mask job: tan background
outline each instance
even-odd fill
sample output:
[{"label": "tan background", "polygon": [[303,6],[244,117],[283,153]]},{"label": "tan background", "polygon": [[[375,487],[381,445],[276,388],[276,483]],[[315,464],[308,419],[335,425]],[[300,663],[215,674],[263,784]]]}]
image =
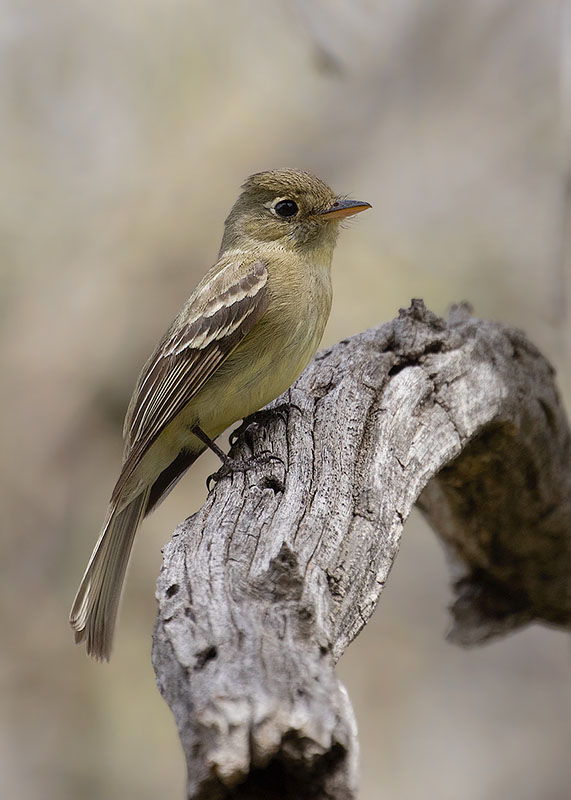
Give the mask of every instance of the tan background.
[{"label": "tan background", "polygon": [[[149,653],[161,548],[175,524],[199,506],[205,495],[204,478],[217,464],[206,455],[161,509],[147,521],[135,551],[112,663],[94,664],[73,644],[66,614],[92,546],[119,466],[121,420],[140,366],[199,277],[215,259],[224,219],[243,179],[255,170],[280,166],[304,167],[375,207],[344,232],[334,262],[335,299],[326,344],[390,318],[415,295],[442,315],[453,300],[470,299],[478,314],[522,327],[558,368],[560,385],[570,403],[570,279],[566,271],[564,183],[569,153],[569,58],[560,2],[545,0],[369,0],[274,3],[267,0],[75,0],[5,0],[0,11],[1,294],[2,450],[0,457],[2,529],[0,596],[0,796],[18,800],[183,797],[184,766],[173,722],[154,685]],[[418,517],[408,523],[403,548],[372,623],[339,664],[360,720],[363,799],[565,800],[571,793],[571,651],[565,634],[536,627],[477,651],[462,651],[443,642],[449,593],[443,553]]]}]

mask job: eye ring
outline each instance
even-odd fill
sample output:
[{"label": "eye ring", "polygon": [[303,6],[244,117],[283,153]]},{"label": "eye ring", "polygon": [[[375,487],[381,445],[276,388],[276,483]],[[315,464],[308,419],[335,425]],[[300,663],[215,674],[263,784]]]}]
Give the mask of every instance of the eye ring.
[{"label": "eye ring", "polygon": [[295,216],[298,212],[298,206],[293,200],[285,198],[287,199],[282,199],[275,203],[273,210],[276,215],[281,218],[290,218]]}]

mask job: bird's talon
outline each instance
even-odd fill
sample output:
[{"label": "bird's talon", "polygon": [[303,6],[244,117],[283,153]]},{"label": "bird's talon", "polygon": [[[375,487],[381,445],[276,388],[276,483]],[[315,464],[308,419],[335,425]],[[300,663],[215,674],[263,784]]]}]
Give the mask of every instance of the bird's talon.
[{"label": "bird's talon", "polygon": [[270,461],[278,461],[281,466],[285,468],[285,463],[281,457],[269,451],[263,451],[254,458],[254,462],[260,464],[267,463]]},{"label": "bird's talon", "polygon": [[285,463],[282,458],[268,451],[265,451],[255,456],[248,461],[228,458],[216,472],[208,476],[206,481],[207,491],[211,492],[211,482],[217,483],[223,478],[233,474],[235,472],[246,472],[250,469],[273,460],[279,462],[281,466],[285,469]]},{"label": "bird's talon", "polygon": [[276,414],[280,415],[284,421],[287,421],[289,411],[293,408],[302,413],[300,408],[295,403],[285,402],[268,409],[263,409],[254,413],[242,421],[240,425],[230,433],[229,439],[229,443],[232,448],[235,445],[240,437],[244,434],[249,427],[256,424],[262,424]]}]

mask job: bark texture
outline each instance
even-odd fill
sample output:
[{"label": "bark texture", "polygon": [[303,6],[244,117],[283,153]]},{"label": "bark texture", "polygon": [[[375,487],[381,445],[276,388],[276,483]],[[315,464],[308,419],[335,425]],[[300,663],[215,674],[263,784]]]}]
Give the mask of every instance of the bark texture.
[{"label": "bark texture", "polygon": [[[191,800],[356,798],[357,742],[352,708],[333,666],[373,613],[397,552],[403,524],[417,502],[446,548],[451,568],[454,594],[450,638],[464,645],[476,644],[534,621],[571,628],[571,436],[549,364],[521,332],[472,318],[468,306],[454,307],[447,322],[427,311],[420,300],[395,320],[347,340],[319,354],[293,387],[268,410],[244,423],[233,454],[252,461],[251,470],[221,479],[200,511],[180,525],[166,549],[157,591],[159,610],[152,654],[158,685],[175,716],[188,766],[188,796]],[[266,452],[279,458],[255,459]]]}]

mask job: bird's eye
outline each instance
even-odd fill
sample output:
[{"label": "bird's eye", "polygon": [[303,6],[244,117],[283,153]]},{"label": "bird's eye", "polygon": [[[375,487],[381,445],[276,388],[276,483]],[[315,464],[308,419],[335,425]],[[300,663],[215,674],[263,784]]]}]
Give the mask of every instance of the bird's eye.
[{"label": "bird's eye", "polygon": [[294,201],[287,199],[279,201],[275,204],[274,209],[275,213],[280,217],[285,218],[292,217],[296,215],[298,211],[298,206]]}]

